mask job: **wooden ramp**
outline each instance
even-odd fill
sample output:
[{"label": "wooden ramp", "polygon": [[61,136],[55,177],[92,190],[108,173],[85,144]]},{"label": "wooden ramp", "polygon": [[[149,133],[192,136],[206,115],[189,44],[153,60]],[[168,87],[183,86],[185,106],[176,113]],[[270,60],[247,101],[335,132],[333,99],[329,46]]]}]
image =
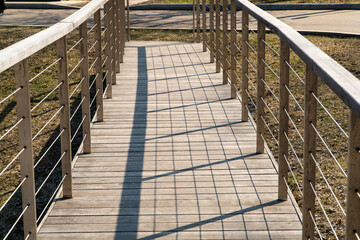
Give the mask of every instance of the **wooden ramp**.
[{"label": "wooden ramp", "polygon": [[282,202],[277,200],[277,172],[268,154],[255,154],[255,131],[250,122],[241,122],[241,105],[238,100],[230,99],[230,86],[222,84],[222,75],[215,72],[215,64],[209,63],[209,53],[203,53],[201,44],[170,42],[129,42],[127,46],[121,74],[117,74],[117,85],[113,87],[113,98],[105,100],[105,122],[94,123],[92,130],[92,154],[81,155],[75,165],[73,177],[74,195],[72,199],[58,199],[40,230],[38,239],[245,239],[301,239],[301,224],[291,201]]}]

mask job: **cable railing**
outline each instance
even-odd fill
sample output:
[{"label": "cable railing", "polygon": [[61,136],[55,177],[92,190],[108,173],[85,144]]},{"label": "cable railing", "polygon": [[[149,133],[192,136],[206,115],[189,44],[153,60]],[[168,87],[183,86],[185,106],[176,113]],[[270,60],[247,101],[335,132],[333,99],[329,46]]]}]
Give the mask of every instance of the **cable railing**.
[{"label": "cable railing", "polygon": [[[0,180],[3,184],[8,179],[14,178],[11,187],[1,191],[0,206],[1,224],[0,239],[20,239],[36,239],[38,230],[50,205],[61,189],[63,197],[72,197],[72,165],[78,152],[91,153],[91,133],[90,128],[92,120],[103,121],[103,97],[112,98],[112,85],[116,83],[116,73],[120,72],[120,65],[123,61],[124,50],[127,33],[126,22],[125,0],[93,0],[78,11],[55,25],[0,51],[0,72],[2,80],[13,84],[10,91],[0,97],[1,120],[0,125],[0,153],[2,160],[0,167]],[[23,222],[23,235],[19,232]]]},{"label": "cable railing", "polygon": [[278,199],[283,200],[289,199],[296,202],[302,210],[301,219],[303,227],[303,239],[359,239],[360,229],[360,178],[358,173],[360,169],[360,81],[348,71],[289,26],[245,0],[208,0],[193,1],[193,31],[194,41],[203,43],[203,49],[210,52],[210,62],[216,62],[216,72],[223,72],[223,84],[230,84],[232,98],[238,98],[242,105],[242,121],[251,121],[257,130],[256,151],[260,153],[271,152],[278,164]]}]

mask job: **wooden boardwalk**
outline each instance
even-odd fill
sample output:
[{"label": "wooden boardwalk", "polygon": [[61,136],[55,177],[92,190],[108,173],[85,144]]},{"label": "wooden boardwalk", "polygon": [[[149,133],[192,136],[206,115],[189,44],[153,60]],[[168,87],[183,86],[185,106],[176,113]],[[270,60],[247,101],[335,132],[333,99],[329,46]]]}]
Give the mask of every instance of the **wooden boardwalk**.
[{"label": "wooden boardwalk", "polygon": [[126,53],[121,73],[117,75],[117,85],[113,86],[113,98],[104,101],[105,122],[94,123],[92,130],[92,153],[79,156],[73,172],[74,195],[72,199],[58,199],[54,205],[39,233],[39,239],[245,239],[301,239],[301,224],[291,201],[282,202],[277,200],[277,172],[268,154],[255,154],[255,131],[250,122],[241,122],[241,105],[238,100],[230,99],[230,86],[222,84],[222,75],[215,72],[215,64],[209,63],[209,53],[203,53],[201,44],[169,42],[129,42],[126,48]]}]

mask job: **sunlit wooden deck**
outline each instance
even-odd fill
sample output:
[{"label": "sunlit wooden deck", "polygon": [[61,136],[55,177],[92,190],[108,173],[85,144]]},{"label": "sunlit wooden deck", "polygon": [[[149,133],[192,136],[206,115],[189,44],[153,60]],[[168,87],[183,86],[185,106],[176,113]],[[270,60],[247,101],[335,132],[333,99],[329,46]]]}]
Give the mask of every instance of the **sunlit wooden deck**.
[{"label": "sunlit wooden deck", "polygon": [[167,42],[128,42],[126,49],[125,59],[117,78],[117,85],[113,86],[113,98],[105,100],[104,122],[94,123],[92,129],[92,153],[79,156],[73,172],[74,194],[73,199],[58,199],[54,205],[39,233],[39,239],[224,239],[301,239],[301,225],[295,209],[291,201],[282,202],[277,200],[277,173],[273,162],[267,154],[255,154],[255,131],[250,122],[241,122],[241,105],[238,100],[230,98],[230,86],[222,84],[222,75],[215,72],[215,64],[209,63],[209,53],[202,53],[202,46],[198,44]]}]

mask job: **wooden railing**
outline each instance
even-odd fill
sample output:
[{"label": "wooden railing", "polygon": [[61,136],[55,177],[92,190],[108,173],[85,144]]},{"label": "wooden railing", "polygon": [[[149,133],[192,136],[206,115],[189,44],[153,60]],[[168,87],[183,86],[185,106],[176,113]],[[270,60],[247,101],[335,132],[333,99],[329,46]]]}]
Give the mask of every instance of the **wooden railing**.
[{"label": "wooden railing", "polygon": [[[217,73],[223,68],[223,82],[231,84],[231,98],[238,97],[242,104],[242,120],[254,119],[257,132],[256,148],[258,153],[263,153],[266,147],[265,140],[271,147],[278,163],[278,199],[285,200],[293,193],[302,209],[303,239],[332,238],[360,239],[360,81],[326,54],[292,28],[246,0],[218,1],[195,0],[193,4],[194,41],[202,42],[205,50],[210,49],[210,62],[216,61]],[[330,93],[333,108],[345,110],[339,113],[329,107],[328,99],[320,100]],[[237,9],[241,9],[241,19],[237,17]],[[241,32],[237,28],[237,22],[241,22]],[[299,62],[304,63],[305,68],[299,67]],[[341,190],[347,183],[347,190]],[[318,93],[318,88],[326,92]],[[347,158],[338,160],[347,154]],[[206,28],[209,21],[210,29]]]},{"label": "wooden railing", "polygon": [[[16,84],[15,90],[0,100],[0,105],[16,103],[16,112],[13,119],[17,120],[1,131],[0,146],[4,146],[14,140],[8,136],[18,135],[18,143],[11,142],[19,146],[17,152],[12,154],[10,159],[1,160],[6,164],[2,166],[0,177],[6,177],[15,166],[20,165],[21,176],[15,189],[10,191],[11,195],[4,199],[0,209],[0,214],[14,199],[22,201],[22,211],[9,226],[2,226],[1,233],[5,239],[18,239],[19,235],[14,235],[13,231],[22,219],[24,227],[24,239],[36,239],[38,227],[54,197],[60,188],[62,188],[63,197],[72,197],[72,165],[75,151],[86,153],[91,153],[91,135],[90,126],[93,116],[99,121],[103,121],[103,97],[112,98],[112,85],[116,83],[115,74],[120,71],[120,64],[123,60],[126,35],[126,25],[125,0],[93,0],[77,12],[53,26],[0,51],[0,74],[13,71]],[[43,85],[42,76],[51,71],[55,72],[56,87],[37,103],[31,94],[32,84]],[[58,184],[51,191],[51,196],[41,209],[41,213],[37,212],[37,197],[48,180],[56,175],[57,169],[62,169],[62,178],[55,180]],[[50,97],[58,101],[51,111],[55,114],[48,117],[46,122],[35,134],[34,121],[39,121],[34,117],[34,113],[48,106],[41,105],[50,101]],[[36,150],[33,146],[34,141],[48,141],[42,137],[46,128],[53,124],[60,127],[56,137],[51,138],[51,142],[42,154],[35,154]],[[44,68],[38,73],[28,65],[35,54],[39,54],[47,48],[53,49],[55,61],[44,67],[42,63],[32,63],[31,66],[38,65]],[[57,152],[61,152],[53,165],[45,171],[40,171],[42,175],[38,183],[34,171],[41,164],[50,165],[42,160],[50,158]],[[67,46],[70,39],[76,39],[74,45]],[[78,150],[74,148],[76,141],[82,143],[77,145]],[[9,80],[1,79],[2,83]],[[21,197],[17,196],[21,190]]]}]

